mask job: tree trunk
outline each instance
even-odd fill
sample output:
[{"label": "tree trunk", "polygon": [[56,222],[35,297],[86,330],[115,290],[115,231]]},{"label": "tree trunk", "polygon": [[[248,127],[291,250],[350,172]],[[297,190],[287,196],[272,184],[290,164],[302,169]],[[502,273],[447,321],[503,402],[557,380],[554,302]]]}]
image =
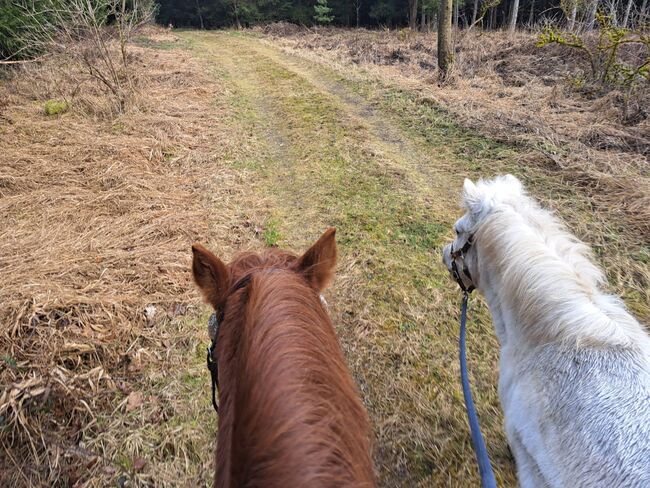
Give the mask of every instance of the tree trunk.
[{"label": "tree trunk", "polygon": [[446,79],[452,67],[454,59],[452,41],[452,9],[453,7],[452,0],[440,0],[440,4],[438,16],[438,64],[440,71],[440,76],[441,80]]},{"label": "tree trunk", "polygon": [[238,13],[239,15],[238,9],[238,5],[237,0],[234,0],[233,3],[234,12],[237,28],[240,29],[242,28],[239,18]]},{"label": "tree trunk", "polygon": [[453,25],[455,29],[459,29],[459,4],[458,0],[453,1]]},{"label": "tree trunk", "polygon": [[423,33],[424,32],[426,28],[426,20],[425,5],[424,0],[423,0],[421,4],[421,20],[420,29]]},{"label": "tree trunk", "polygon": [[568,29],[571,32],[573,32],[575,28],[576,19],[577,15],[577,0],[573,0],[571,8],[571,13],[570,13]]},{"label": "tree trunk", "polygon": [[195,0],[196,7],[197,13],[199,17],[200,23],[200,29],[203,30],[204,28],[204,24],[200,6],[198,0]]},{"label": "tree trunk", "polygon": [[629,18],[629,16],[633,2],[633,0],[628,0],[628,1],[624,17],[621,28],[626,28]]},{"label": "tree trunk", "polygon": [[509,32],[514,32],[516,28],[519,6],[519,0],[513,0],[512,5],[511,13],[509,23]]},{"label": "tree trunk", "polygon": [[409,0],[409,7],[410,5],[409,14],[409,28],[412,30],[416,30],[417,26],[417,14],[418,0]]},{"label": "tree trunk", "polygon": [[473,8],[471,25],[474,25],[475,21],[476,22],[478,11],[479,0],[474,0],[473,4]]},{"label": "tree trunk", "polygon": [[610,19],[613,27],[618,27],[617,12],[616,8],[617,8],[616,2],[612,1],[611,0],[610,7]]},{"label": "tree trunk", "polygon": [[361,3],[360,1],[355,4],[356,12],[356,27],[359,28],[360,26],[360,13]]},{"label": "tree trunk", "polygon": [[531,0],[531,3],[529,16],[528,23],[529,27],[532,27],[534,22],[535,2],[535,0]]},{"label": "tree trunk", "polygon": [[488,29],[492,30],[495,28],[496,12],[496,7],[492,7],[489,12],[488,25]]},{"label": "tree trunk", "polygon": [[587,18],[588,23],[588,27],[589,29],[593,29],[596,15],[599,3],[599,0],[593,0],[592,2],[590,11],[588,19]]}]

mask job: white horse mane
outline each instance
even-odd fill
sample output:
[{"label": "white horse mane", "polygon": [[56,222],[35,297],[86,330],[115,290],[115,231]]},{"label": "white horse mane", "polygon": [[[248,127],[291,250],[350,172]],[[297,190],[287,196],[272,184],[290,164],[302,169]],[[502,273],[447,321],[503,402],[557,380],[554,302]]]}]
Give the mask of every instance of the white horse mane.
[{"label": "white horse mane", "polygon": [[[650,487],[650,338],[644,329],[626,310],[621,300],[603,292],[606,277],[595,264],[589,248],[570,233],[561,221],[526,195],[519,180],[509,175],[489,181],[465,182],[463,200],[467,213],[456,223],[457,239],[443,250],[443,260],[449,269],[456,260],[463,259],[472,276],[464,272],[463,284],[474,284],[487,300],[500,344],[499,395],[504,412],[506,434],[517,464],[518,478],[522,488],[562,487],[599,488],[621,486]],[[467,251],[461,258],[458,253],[462,248]]]},{"label": "white horse mane", "polygon": [[467,213],[457,224],[458,230],[474,234],[478,286],[482,288],[488,276],[499,276],[498,283],[493,291],[507,307],[516,307],[517,325],[529,339],[539,343],[559,341],[591,346],[601,344],[650,347],[650,340],[643,328],[627,311],[621,300],[601,291],[606,282],[605,274],[594,264],[591,249],[570,233],[562,222],[550,212],[543,209],[525,193],[521,184],[514,176],[506,175],[487,181],[481,180],[476,184],[465,180],[463,200]]}]

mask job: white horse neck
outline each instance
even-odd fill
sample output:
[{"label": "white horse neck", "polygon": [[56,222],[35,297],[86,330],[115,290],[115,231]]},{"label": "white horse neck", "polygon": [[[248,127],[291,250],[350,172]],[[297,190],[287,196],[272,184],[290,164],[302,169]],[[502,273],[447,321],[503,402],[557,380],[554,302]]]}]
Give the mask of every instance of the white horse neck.
[{"label": "white horse neck", "polygon": [[621,346],[640,347],[650,354],[650,338],[642,326],[628,313],[620,299],[602,292],[600,287],[605,283],[604,274],[592,262],[590,249],[568,232],[560,222],[548,212],[533,204],[524,206],[527,210],[525,214],[515,210],[501,211],[487,217],[476,232],[475,245],[477,254],[479,287],[487,299],[501,343],[523,340],[531,345],[561,342],[578,346]]}]

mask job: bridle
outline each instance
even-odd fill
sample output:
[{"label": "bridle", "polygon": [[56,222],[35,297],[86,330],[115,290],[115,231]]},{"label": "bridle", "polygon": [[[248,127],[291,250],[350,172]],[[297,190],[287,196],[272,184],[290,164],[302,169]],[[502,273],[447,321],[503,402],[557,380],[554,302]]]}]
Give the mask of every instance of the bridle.
[{"label": "bridle", "polygon": [[[451,267],[453,276],[463,292],[460,327],[459,346],[459,351],[462,388],[471,435],[472,445],[475,452],[481,479],[482,488],[496,488],[496,482],[485,443],[481,433],[478,418],[472,397],[467,370],[466,355],[466,328],[467,310],[469,294],[475,289],[470,272],[465,261],[466,254],[473,244],[473,234],[468,237],[465,244],[458,250],[454,251],[452,242],[451,249]],[[465,286],[461,273],[469,279],[472,284]],[[456,262],[459,258],[462,263],[462,267],[460,271]]]},{"label": "bridle", "polygon": [[232,286],[226,295],[218,311],[213,312],[209,318],[208,325],[209,335],[211,339],[211,344],[207,349],[207,367],[211,374],[212,403],[214,410],[218,414],[219,410],[216,398],[216,394],[219,387],[218,366],[218,362],[214,355],[216,347],[219,330],[225,316],[226,308],[225,304],[230,296],[239,290],[244,288],[250,283],[253,273],[253,271],[240,279]]},{"label": "bridle", "polygon": [[459,285],[463,292],[467,294],[471,293],[476,287],[472,284],[468,287],[466,286],[456,263],[456,260],[460,259],[462,263],[462,273],[473,283],[472,277],[464,259],[467,252],[472,247],[474,235],[471,234],[461,249],[454,251],[452,241],[451,248],[451,264],[452,274],[455,280]]},{"label": "bridle", "polygon": [[[207,354],[206,363],[211,376],[211,398],[213,407],[216,413],[219,414],[219,410],[216,397],[219,386],[218,361],[215,356],[215,352],[220,325],[222,324],[225,317],[227,301],[233,294],[247,286],[251,282],[253,275],[259,272],[273,273],[281,270],[274,268],[268,268],[264,270],[256,269],[245,275],[236,282],[231,287],[222,300],[222,304],[217,311],[213,312],[208,321],[208,329],[211,340],[211,345],[207,347]],[[327,305],[321,295],[321,300],[326,307]]]}]

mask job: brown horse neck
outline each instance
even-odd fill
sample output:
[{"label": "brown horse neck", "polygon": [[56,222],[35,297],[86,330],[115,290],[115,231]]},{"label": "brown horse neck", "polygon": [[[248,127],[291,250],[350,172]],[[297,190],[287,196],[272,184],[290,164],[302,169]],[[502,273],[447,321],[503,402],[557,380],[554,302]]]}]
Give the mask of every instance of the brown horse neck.
[{"label": "brown horse neck", "polygon": [[262,487],[315,486],[375,486],[370,451],[370,426],[355,384],[350,375],[329,318],[316,292],[297,274],[287,270],[275,272],[261,271],[254,274],[247,286],[230,297],[223,327],[217,347],[221,382],[220,397],[221,412],[215,486],[258,486]]}]

